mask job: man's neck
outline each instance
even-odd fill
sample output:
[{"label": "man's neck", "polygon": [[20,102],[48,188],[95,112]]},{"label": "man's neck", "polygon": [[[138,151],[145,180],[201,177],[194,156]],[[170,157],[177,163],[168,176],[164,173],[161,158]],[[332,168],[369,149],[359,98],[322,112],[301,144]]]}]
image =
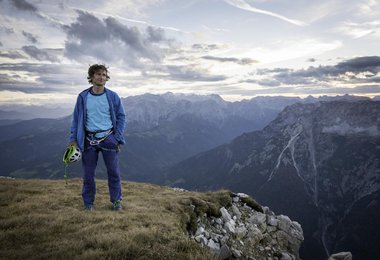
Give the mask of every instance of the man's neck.
[{"label": "man's neck", "polygon": [[104,92],[105,88],[106,87],[102,86],[93,85],[92,88],[93,93],[98,94],[102,94]]}]

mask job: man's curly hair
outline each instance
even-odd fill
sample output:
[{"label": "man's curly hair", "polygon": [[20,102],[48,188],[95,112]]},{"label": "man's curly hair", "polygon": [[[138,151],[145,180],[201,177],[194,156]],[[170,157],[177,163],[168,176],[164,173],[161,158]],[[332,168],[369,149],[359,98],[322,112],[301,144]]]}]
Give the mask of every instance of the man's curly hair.
[{"label": "man's curly hair", "polygon": [[107,75],[106,81],[107,79],[107,81],[111,78],[108,75],[108,69],[106,65],[100,64],[94,64],[90,66],[88,70],[88,74],[87,78],[89,83],[91,84],[92,82],[92,78],[94,75],[98,70],[102,70],[106,71]]}]

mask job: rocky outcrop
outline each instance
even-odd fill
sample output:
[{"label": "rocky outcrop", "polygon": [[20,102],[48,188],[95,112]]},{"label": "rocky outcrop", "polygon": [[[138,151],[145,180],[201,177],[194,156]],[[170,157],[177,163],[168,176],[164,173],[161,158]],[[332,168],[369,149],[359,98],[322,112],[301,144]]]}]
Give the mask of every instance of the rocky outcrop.
[{"label": "rocky outcrop", "polygon": [[330,260],[352,260],[352,254],[349,252],[342,252],[338,253],[332,255],[327,259]]},{"label": "rocky outcrop", "polygon": [[220,259],[239,258],[250,259],[294,260],[299,258],[299,249],[301,244],[304,239],[302,229],[300,224],[283,215],[276,216],[268,207],[255,206],[246,202],[249,197],[244,194],[241,193],[237,194],[233,194],[232,205],[226,208],[224,207],[220,208],[220,217],[213,217],[206,214],[198,218],[196,231],[190,236],[203,246],[207,247]]}]

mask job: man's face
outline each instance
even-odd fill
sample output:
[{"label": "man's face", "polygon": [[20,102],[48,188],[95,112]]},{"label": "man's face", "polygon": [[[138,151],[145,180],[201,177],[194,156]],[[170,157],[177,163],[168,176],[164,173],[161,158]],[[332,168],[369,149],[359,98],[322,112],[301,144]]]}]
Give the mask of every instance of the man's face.
[{"label": "man's face", "polygon": [[95,72],[92,78],[92,84],[100,87],[105,85],[107,78],[107,72],[105,70],[101,70],[101,69]]}]

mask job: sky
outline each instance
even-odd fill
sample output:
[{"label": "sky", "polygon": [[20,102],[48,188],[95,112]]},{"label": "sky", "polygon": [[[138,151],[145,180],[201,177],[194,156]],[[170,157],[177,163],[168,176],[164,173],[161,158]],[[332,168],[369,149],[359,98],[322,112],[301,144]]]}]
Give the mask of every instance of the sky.
[{"label": "sky", "polygon": [[159,94],[167,92],[204,95],[217,94],[229,101],[248,99],[258,96],[282,96],[359,95],[372,97],[380,94],[380,1],[372,0],[146,0],[94,0],[90,1],[56,0],[0,0],[0,106],[16,104],[41,105],[73,104],[80,91],[89,87],[87,80],[87,69],[93,63],[106,64],[109,68],[109,80],[106,85],[122,97],[133,96],[148,93]]}]

